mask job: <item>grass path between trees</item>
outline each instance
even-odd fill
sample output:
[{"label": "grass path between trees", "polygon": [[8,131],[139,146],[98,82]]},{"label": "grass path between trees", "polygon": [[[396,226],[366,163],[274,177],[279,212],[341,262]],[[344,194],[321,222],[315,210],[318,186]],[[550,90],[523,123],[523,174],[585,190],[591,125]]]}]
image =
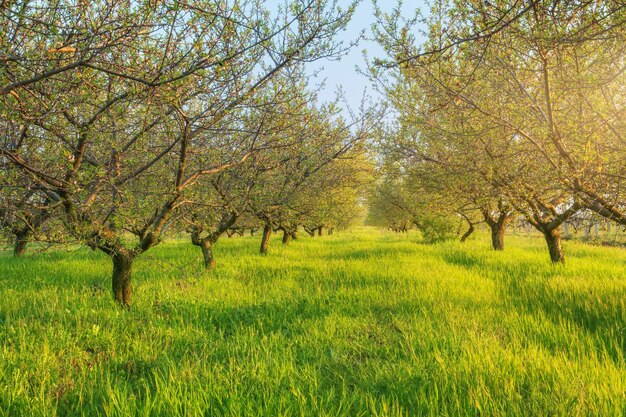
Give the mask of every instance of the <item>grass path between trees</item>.
[{"label": "grass path between trees", "polygon": [[164,243],[136,262],[133,278],[133,307],[125,312],[114,303],[109,290],[111,263],[107,257],[83,248],[28,255],[19,260],[0,253],[0,416],[421,416],[547,416],[620,416],[626,412],[626,250],[565,242],[567,266],[552,266],[541,237],[507,236],[505,253],[490,252],[487,235],[462,244],[453,242],[424,246],[415,234],[400,235],[364,228],[320,238],[302,237],[285,248],[275,235],[267,258],[257,255],[258,236],[222,240],[214,247],[218,265],[210,274],[202,270],[200,251],[184,240]]}]

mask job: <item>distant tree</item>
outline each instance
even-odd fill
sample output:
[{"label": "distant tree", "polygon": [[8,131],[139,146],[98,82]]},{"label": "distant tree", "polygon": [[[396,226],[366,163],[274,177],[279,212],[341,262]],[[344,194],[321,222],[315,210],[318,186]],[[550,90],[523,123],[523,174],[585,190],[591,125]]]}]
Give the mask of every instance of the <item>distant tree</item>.
[{"label": "distant tree", "polygon": [[[250,138],[261,151],[253,154],[243,162],[229,169],[212,176],[199,179],[195,187],[187,196],[189,203],[183,209],[181,215],[187,225],[186,229],[190,234],[192,243],[202,249],[205,268],[212,269],[215,265],[212,248],[222,235],[232,233],[241,217],[247,217],[248,224],[254,214],[250,208],[250,204],[255,192],[262,192],[263,180],[264,176],[272,176],[282,163],[286,163],[291,155],[297,155],[302,145],[301,128],[313,95],[297,82],[304,76],[299,73],[295,80],[292,75],[278,77],[269,83],[261,99],[242,112],[240,124],[229,123],[229,130],[221,135],[232,135],[234,142],[248,143]],[[216,148],[213,154],[205,154],[206,158],[213,159],[224,150]]]},{"label": "distant tree", "polygon": [[51,241],[52,236],[43,236],[42,227],[50,218],[58,207],[60,202],[55,195],[36,188],[20,179],[18,173],[12,171],[11,167],[6,164],[0,167],[0,179],[2,177],[0,199],[0,232],[4,232],[13,245],[13,256],[20,256],[25,253],[28,243],[34,239]]},{"label": "distant tree", "polygon": [[318,108],[310,107],[302,125],[293,133],[299,140],[300,146],[285,149],[284,153],[277,153],[273,164],[276,168],[268,172],[260,181],[257,189],[250,201],[250,208],[264,224],[260,252],[266,255],[271,234],[276,230],[283,231],[285,244],[293,239],[299,226],[304,226],[310,231],[314,228],[320,236],[326,224],[334,228],[347,219],[338,219],[342,212],[347,216],[351,215],[349,207],[355,208],[357,195],[363,181],[362,177],[368,166],[363,157],[363,146],[373,128],[379,115],[377,109],[364,109],[361,114],[348,121],[339,115],[339,108],[332,103]]},{"label": "distant tree", "polygon": [[346,229],[362,216],[363,212],[362,206],[367,187],[371,181],[372,173],[371,164],[363,148],[364,137],[348,151],[324,166],[312,176],[290,204],[290,209],[293,219],[292,224],[300,224],[312,237],[316,231],[321,236],[324,230],[330,235],[336,230]]},{"label": "distant tree", "polygon": [[[410,170],[395,160],[387,160],[381,171],[381,177],[370,192],[368,203],[369,212],[368,217],[368,223],[387,227],[396,232],[405,232],[414,227],[420,231],[425,241],[429,243],[451,239],[455,234],[460,218],[457,212],[446,205],[444,194],[438,194],[437,187],[425,181],[427,177]],[[417,166],[411,166],[413,170]]]}]

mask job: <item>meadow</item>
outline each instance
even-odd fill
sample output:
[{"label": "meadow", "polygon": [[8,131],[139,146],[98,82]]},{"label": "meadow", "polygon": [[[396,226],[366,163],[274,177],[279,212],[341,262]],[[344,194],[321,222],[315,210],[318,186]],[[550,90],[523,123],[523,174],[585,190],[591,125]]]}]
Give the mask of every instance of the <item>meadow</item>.
[{"label": "meadow", "polygon": [[141,257],[134,267],[132,309],[125,311],[115,304],[110,293],[110,259],[82,247],[36,253],[15,260],[7,252],[0,255],[0,416],[546,416],[619,416],[626,413],[626,250],[565,241],[567,266],[551,266],[543,239],[538,236],[508,236],[504,253],[491,252],[486,234],[462,244],[453,242],[425,245],[416,233],[398,234],[363,228],[319,238],[304,236],[285,247],[275,235],[267,258],[257,254],[258,236],[224,239],[216,245],[217,268],[210,273],[202,270],[200,250],[183,240],[163,243]]}]

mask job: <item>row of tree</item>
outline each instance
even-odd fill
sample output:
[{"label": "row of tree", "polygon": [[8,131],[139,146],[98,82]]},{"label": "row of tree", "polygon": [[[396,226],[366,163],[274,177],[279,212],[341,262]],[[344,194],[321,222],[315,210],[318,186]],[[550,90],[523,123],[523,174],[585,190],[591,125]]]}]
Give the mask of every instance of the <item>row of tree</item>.
[{"label": "row of tree", "polygon": [[335,2],[323,0],[293,0],[271,11],[259,0],[205,1],[152,1],[97,0],[44,2],[6,1],[2,3],[0,65],[0,224],[15,239],[15,253],[20,255],[29,239],[45,239],[51,242],[79,242],[110,255],[113,264],[112,285],[115,301],[130,306],[132,261],[159,243],[169,231],[188,231],[193,244],[202,248],[206,267],[213,267],[212,245],[235,224],[264,227],[262,252],[266,252],[270,232],[280,229],[291,239],[300,225],[310,230],[345,226],[359,204],[357,193],[367,172],[363,143],[371,127],[371,114],[365,111],[349,120],[339,115],[336,104],[319,105],[309,85],[305,64],[314,60],[338,58],[352,45],[335,41],[335,36],[347,23],[356,5],[341,9]]},{"label": "row of tree", "polygon": [[[451,218],[466,219],[470,234],[476,222],[485,221],[492,231],[494,249],[503,249],[504,229],[513,218],[521,216],[544,235],[552,262],[561,263],[565,260],[561,245],[561,226],[567,221],[591,212],[626,226],[626,11],[622,1],[565,2],[554,0],[509,0],[481,1],[440,0],[434,2],[427,18],[404,18],[399,7],[389,15],[378,11],[378,22],[374,29],[377,39],[387,52],[387,58],[374,61],[370,66],[371,74],[393,107],[395,120],[379,146],[384,154],[383,174],[371,203],[379,213],[386,212],[389,224],[396,228],[420,218],[436,223]],[[416,30],[421,22],[428,29],[423,32]]]}]

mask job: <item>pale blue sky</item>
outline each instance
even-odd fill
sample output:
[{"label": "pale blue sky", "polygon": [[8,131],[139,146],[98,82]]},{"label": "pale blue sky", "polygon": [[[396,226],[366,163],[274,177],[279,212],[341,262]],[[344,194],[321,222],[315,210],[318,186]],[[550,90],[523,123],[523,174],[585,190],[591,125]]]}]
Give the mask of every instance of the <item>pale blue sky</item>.
[{"label": "pale blue sky", "polygon": [[[334,100],[336,90],[341,86],[345,94],[346,99],[350,107],[357,109],[366,88],[369,95],[374,95],[374,91],[366,78],[357,72],[356,67],[365,69],[365,63],[362,51],[366,50],[370,59],[383,56],[383,51],[376,43],[366,40],[361,40],[358,45],[354,48],[340,62],[326,61],[320,64],[325,68],[320,75],[321,79],[326,79],[326,86],[320,97],[322,101]],[[370,28],[374,21],[374,8],[371,0],[362,0],[345,32],[339,33],[339,38],[347,41],[357,38],[363,29],[367,39],[371,34]],[[426,11],[425,0],[405,0],[403,8],[409,15],[413,15],[416,8]],[[378,5],[385,11],[391,11],[396,4],[396,0],[378,0]],[[345,5],[350,2],[346,0],[340,0],[340,4]]]},{"label": "pale blue sky", "polygon": [[[369,95],[375,96],[373,89],[369,84],[367,78],[359,74],[356,67],[365,70],[365,63],[362,51],[367,50],[369,58],[382,57],[384,52],[376,43],[364,39],[344,57],[339,61],[324,61],[309,65],[312,72],[323,67],[316,82],[318,84],[325,80],[325,88],[321,91],[319,99],[323,102],[335,100],[335,92],[341,87],[348,105],[356,111],[359,107],[365,89]],[[349,42],[358,38],[361,31],[365,30],[365,37],[369,38],[371,34],[370,27],[375,22],[374,11],[372,0],[361,0],[346,31],[339,33],[337,39]],[[417,7],[426,12],[425,0],[404,0],[403,9],[409,17],[413,15]],[[384,11],[390,11],[397,5],[397,0],[378,0],[378,5]],[[271,9],[281,4],[286,0],[266,0],[265,5]],[[338,4],[343,7],[347,7],[351,0],[339,0]]]}]

